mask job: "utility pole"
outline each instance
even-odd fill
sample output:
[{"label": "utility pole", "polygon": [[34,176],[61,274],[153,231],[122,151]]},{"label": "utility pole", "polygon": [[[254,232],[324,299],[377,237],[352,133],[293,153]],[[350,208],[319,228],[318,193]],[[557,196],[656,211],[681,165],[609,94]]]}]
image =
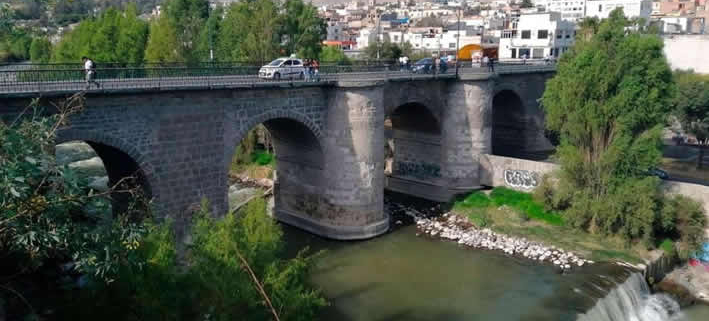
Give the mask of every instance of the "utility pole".
[{"label": "utility pole", "polygon": [[457,27],[457,32],[456,39],[457,37],[456,50],[455,56],[456,58],[456,77],[458,76],[459,70],[459,61],[460,57],[458,56],[460,48],[459,46],[460,42],[460,25],[461,11],[461,7],[458,8]]},{"label": "utility pole", "polygon": [[380,39],[380,26],[381,18],[376,9],[374,10],[375,14],[375,18],[377,19],[377,28],[376,26],[377,32],[376,36],[377,52],[377,59],[379,62],[380,58],[380,52],[381,48]]}]

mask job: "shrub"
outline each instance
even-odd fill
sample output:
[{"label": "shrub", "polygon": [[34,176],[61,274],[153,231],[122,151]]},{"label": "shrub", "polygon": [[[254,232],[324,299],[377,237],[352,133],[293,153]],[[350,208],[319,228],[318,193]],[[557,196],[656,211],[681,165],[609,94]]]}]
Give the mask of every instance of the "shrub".
[{"label": "shrub", "polygon": [[[319,292],[307,287],[307,278],[315,256],[307,256],[303,251],[291,260],[280,259],[283,246],[281,228],[265,214],[265,200],[256,199],[245,206],[238,214],[230,213],[220,219],[213,218],[204,201],[200,212],[195,215],[192,231],[192,241],[182,263],[178,258],[177,246],[170,223],[151,226],[150,232],[142,244],[140,252],[145,263],[140,269],[124,269],[114,284],[93,283],[89,289],[83,292],[80,300],[72,300],[83,307],[69,305],[61,319],[150,320],[272,320],[272,314],[258,289],[260,285],[278,311],[280,320],[312,320],[319,308],[327,304]],[[259,283],[258,287],[248,270],[253,272]],[[90,307],[82,306],[89,301],[93,303]]]},{"label": "shrub", "polygon": [[706,217],[703,212],[701,205],[697,202],[682,195],[674,195],[676,196],[666,197],[659,215],[659,226],[656,226],[658,232],[677,240],[676,249],[679,256],[686,259],[694,251],[699,248],[705,240],[704,231],[706,224]]},{"label": "shrub", "polygon": [[262,166],[270,165],[274,163],[274,158],[273,154],[271,154],[265,151],[259,150],[260,151],[255,151],[252,155],[252,162]]},{"label": "shrub", "polygon": [[0,178],[0,237],[0,256],[3,262],[0,272],[0,292],[13,294],[6,301],[8,318],[20,320],[23,316],[38,317],[33,312],[45,308],[37,296],[44,296],[47,284],[61,284],[61,278],[70,278],[75,272],[90,276],[98,282],[110,283],[115,281],[120,270],[126,267],[136,266],[140,263],[137,247],[146,231],[139,219],[146,215],[143,207],[127,206],[127,212],[111,214],[105,199],[113,190],[105,194],[97,193],[90,188],[86,179],[67,166],[57,166],[54,157],[55,130],[73,113],[80,110],[83,103],[82,96],[74,96],[67,102],[59,105],[59,114],[49,117],[42,117],[39,109],[29,110],[26,117],[17,119],[7,125],[0,120]]}]

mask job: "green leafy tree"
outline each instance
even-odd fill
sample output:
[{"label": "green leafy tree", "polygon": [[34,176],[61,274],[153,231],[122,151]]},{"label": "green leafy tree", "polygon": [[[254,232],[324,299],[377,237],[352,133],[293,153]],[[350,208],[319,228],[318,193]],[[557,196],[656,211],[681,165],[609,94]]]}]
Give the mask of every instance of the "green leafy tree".
[{"label": "green leafy tree", "polygon": [[278,29],[279,14],[277,4],[271,0],[261,1],[242,1],[233,4],[229,7],[220,27],[219,40],[219,59],[238,61],[265,62],[279,56]]},{"label": "green leafy tree", "polygon": [[324,20],[319,17],[316,7],[310,3],[306,4],[301,0],[286,0],[283,5],[281,40],[287,54],[297,53],[300,57],[313,58],[318,57],[321,50],[321,43],[324,39],[326,35],[326,26]]},{"label": "green leafy tree", "polygon": [[152,22],[150,28],[150,32],[145,53],[145,61],[156,63],[163,62],[181,62],[186,61],[181,55],[180,46],[177,39],[177,32],[170,22],[165,16],[162,16]]},{"label": "green leafy tree", "polygon": [[656,218],[659,180],[646,175],[647,170],[657,165],[661,156],[660,133],[670,109],[670,100],[674,93],[674,84],[671,72],[662,52],[663,42],[658,36],[629,31],[630,24],[620,9],[616,9],[603,21],[590,39],[580,38],[574,48],[560,60],[556,76],[548,82],[542,100],[547,128],[559,134],[561,142],[557,152],[562,167],[560,192],[567,194],[569,207],[565,211],[569,221],[575,226],[602,233],[617,233],[628,239],[652,240],[654,222]]},{"label": "green leafy tree", "polygon": [[197,62],[202,60],[206,60],[205,57],[200,57],[195,50],[199,42],[200,34],[209,16],[209,2],[206,0],[168,0],[163,4],[165,12],[161,14],[166,16],[169,23],[176,32],[176,40],[179,46],[180,56],[188,62]]},{"label": "green leafy tree", "polygon": [[114,62],[139,63],[143,61],[148,35],[148,25],[138,18],[138,13],[134,6],[130,5],[125,11],[119,11],[115,9],[108,9],[96,18],[84,20],[71,32],[64,37],[55,48],[52,54],[52,61],[59,62],[78,62],[82,56],[88,56],[99,62]]},{"label": "green leafy tree", "polygon": [[30,48],[30,58],[32,62],[37,63],[48,63],[51,56],[51,44],[46,37],[35,37],[32,41]]},{"label": "green leafy tree", "polygon": [[52,1],[49,8],[52,13],[52,17],[57,25],[66,25],[77,22],[90,16],[94,6],[93,0],[72,0],[70,1],[66,0],[64,1]]},{"label": "green leafy tree", "polygon": [[[213,60],[212,58],[218,42],[218,37],[220,30],[221,18],[224,13],[222,7],[218,7],[214,10],[210,11],[209,17],[206,22],[206,25],[201,30],[196,48],[196,55],[200,61],[208,61]],[[214,59],[219,60],[218,54]]]},{"label": "green leafy tree", "polygon": [[369,59],[390,60],[395,60],[402,56],[403,52],[401,48],[396,44],[392,43],[389,41],[382,42],[374,42],[369,45],[365,50],[365,54]]},{"label": "green leafy tree", "polygon": [[129,4],[124,12],[122,17],[119,18],[117,23],[119,32],[117,38],[116,46],[117,50],[116,61],[122,61],[135,63],[139,63],[143,61],[149,33],[149,25],[138,18],[139,13],[135,4]]},{"label": "green leafy tree", "polygon": [[[281,228],[265,212],[266,205],[264,200],[256,199],[245,206],[238,214],[230,213],[221,219],[214,219],[208,211],[206,201],[195,216],[188,253],[180,263],[176,240],[170,223],[150,226],[150,233],[145,237],[138,250],[145,264],[140,267],[126,266],[113,284],[98,283],[92,284],[77,297],[67,299],[67,305],[57,313],[65,320],[235,320],[273,320],[275,313],[283,321],[313,321],[317,311],[326,304],[319,291],[311,289],[306,283],[315,256],[307,256],[303,251],[291,259],[282,259],[283,244]],[[84,302],[93,302],[87,307]]]},{"label": "green leafy tree", "polygon": [[345,54],[343,50],[337,47],[333,46],[325,46],[322,50],[320,54],[320,62],[334,62],[340,64],[346,64],[350,62],[350,60]]},{"label": "green leafy tree", "polygon": [[[3,258],[3,266],[0,270],[0,289],[9,319],[36,319],[38,311],[54,308],[51,304],[37,298],[37,293],[43,293],[49,284],[61,284],[60,278],[71,278],[71,271],[87,274],[99,282],[110,283],[124,266],[138,264],[140,260],[134,244],[139,243],[145,231],[141,223],[127,219],[131,217],[145,217],[136,207],[130,207],[128,212],[118,214],[114,220],[106,196],[118,192],[133,192],[129,190],[118,191],[114,188],[105,193],[99,193],[89,188],[87,179],[67,166],[57,166],[53,152],[57,128],[65,125],[71,115],[81,110],[84,99],[80,96],[74,96],[65,103],[59,105],[59,114],[44,118],[40,109],[33,107],[25,111],[25,115],[7,123],[0,121],[0,190],[0,254]],[[69,272],[62,270],[59,265],[71,263]],[[46,282],[47,273],[54,276]]]},{"label": "green leafy tree", "polygon": [[709,76],[687,72],[675,72],[675,78],[678,88],[678,92],[672,103],[675,114],[680,121],[684,130],[691,134],[696,136],[697,140],[705,144],[709,144],[709,104]]}]

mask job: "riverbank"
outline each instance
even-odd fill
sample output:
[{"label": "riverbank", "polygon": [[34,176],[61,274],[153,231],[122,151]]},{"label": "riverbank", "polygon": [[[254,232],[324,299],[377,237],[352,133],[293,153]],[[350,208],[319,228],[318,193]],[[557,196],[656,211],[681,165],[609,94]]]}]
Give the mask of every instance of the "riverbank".
[{"label": "riverbank", "polygon": [[496,187],[493,191],[475,192],[456,202],[451,209],[451,213],[463,218],[467,218],[477,229],[488,229],[496,233],[516,238],[523,238],[530,242],[542,244],[547,247],[552,247],[573,253],[577,256],[592,261],[623,262],[641,269],[652,259],[651,252],[639,244],[631,245],[619,238],[606,236],[595,235],[566,226],[561,215],[545,211],[542,205],[535,202],[529,194]]},{"label": "riverbank", "polygon": [[550,263],[563,270],[569,270],[575,267],[580,267],[594,262],[580,257],[572,252],[553,246],[547,246],[542,243],[530,241],[523,237],[516,237],[494,232],[488,228],[480,229],[475,227],[468,218],[451,213],[447,213],[436,219],[416,218],[416,224],[419,231],[430,236],[455,241],[459,244],[475,248],[501,251],[509,255],[516,255],[541,262]]}]

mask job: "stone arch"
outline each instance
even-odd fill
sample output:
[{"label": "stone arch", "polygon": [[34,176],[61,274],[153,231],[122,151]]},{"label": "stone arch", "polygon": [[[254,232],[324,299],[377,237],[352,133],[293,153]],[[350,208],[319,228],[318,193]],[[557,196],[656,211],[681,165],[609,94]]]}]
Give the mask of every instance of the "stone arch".
[{"label": "stone arch", "polygon": [[238,145],[250,130],[254,128],[259,124],[263,124],[270,133],[275,152],[276,172],[274,179],[273,193],[275,198],[274,214],[276,218],[287,223],[293,223],[293,217],[316,219],[324,212],[323,208],[322,191],[324,185],[325,157],[321,131],[319,127],[307,117],[299,113],[279,111],[280,112],[266,112],[250,118],[240,126],[238,133],[235,137],[226,139],[229,147],[226,173],[229,173],[229,165]]},{"label": "stone arch", "polygon": [[553,147],[544,135],[543,120],[543,115],[537,106],[527,106],[514,85],[504,84],[496,88],[492,104],[492,154],[503,156],[537,160],[546,159],[553,150]]},{"label": "stone arch", "polygon": [[283,119],[290,119],[298,122],[308,128],[319,141],[321,140],[322,136],[321,130],[310,118],[303,114],[291,111],[275,111],[271,110],[249,118],[247,122],[242,125],[237,137],[239,141],[243,138],[245,134],[259,124],[264,123],[269,120],[282,118]]},{"label": "stone arch", "polygon": [[443,166],[442,143],[442,127],[439,120],[429,107],[417,102],[409,102],[396,107],[385,122],[385,134],[387,139],[386,184],[387,189],[407,194],[430,199],[434,199],[430,194],[432,190],[431,185],[441,185]]},{"label": "stone arch", "polygon": [[442,115],[442,106],[445,106],[445,93],[447,88],[448,82],[440,81],[421,81],[397,82],[388,84],[384,94],[385,111],[385,115],[389,116],[402,106],[413,104],[419,104],[426,107],[435,118],[440,122]]},{"label": "stone arch", "polygon": [[[316,164],[322,169],[324,165],[322,137],[322,133],[319,127],[308,117],[302,114],[290,111],[269,111],[250,118],[242,125],[233,141],[234,145],[230,142],[227,142],[227,153],[226,158],[227,171],[236,147],[240,143],[247,133],[261,123],[273,134],[283,133],[288,131],[285,126],[292,125],[296,127],[291,129],[300,134],[300,138],[307,138],[310,146],[315,147],[320,151],[319,155],[315,156]],[[278,160],[278,147],[276,156]],[[284,139],[286,135],[280,135]],[[275,140],[275,136],[274,143],[279,144]]]},{"label": "stone arch", "polygon": [[[106,133],[88,130],[78,130],[69,128],[60,130],[57,134],[56,144],[59,144],[72,141],[81,141],[85,142],[94,149],[99,158],[103,161],[109,180],[109,187],[118,183],[123,179],[131,176],[136,178],[135,183],[144,191],[144,196],[148,199],[155,197],[155,188],[157,187],[153,167],[144,155],[133,145],[122,139]],[[129,200],[121,195],[113,195],[113,204],[114,212],[120,212],[127,204]]]}]

